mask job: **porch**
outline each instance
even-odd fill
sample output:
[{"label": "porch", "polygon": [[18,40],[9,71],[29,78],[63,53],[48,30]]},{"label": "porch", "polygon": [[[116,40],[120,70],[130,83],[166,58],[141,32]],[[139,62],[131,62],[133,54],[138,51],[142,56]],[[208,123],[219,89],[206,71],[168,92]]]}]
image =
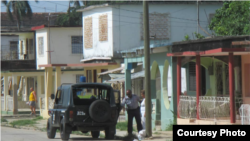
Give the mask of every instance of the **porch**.
[{"label": "porch", "polygon": [[[243,57],[248,57],[250,53],[248,46],[250,42],[245,40],[250,37],[244,36],[234,36],[230,37],[221,37],[210,39],[206,39],[189,42],[177,43],[172,46],[172,53],[167,53],[167,56],[177,57],[174,59],[177,66],[173,69],[178,73],[176,74],[177,80],[176,84],[177,96],[177,124],[226,124],[230,125],[235,124],[241,124],[240,114],[242,114],[239,110],[242,104],[250,104],[248,101],[249,95],[249,87],[243,87],[247,81],[244,81],[244,77],[249,78],[247,70],[249,67],[249,60],[244,62]],[[184,92],[184,96],[180,94],[182,93],[181,86],[181,69],[184,63],[191,62],[195,62],[192,74],[194,76],[189,80],[189,84],[192,84],[192,94],[188,94]],[[215,58],[221,62],[215,65],[214,61],[207,61]],[[206,85],[206,79],[209,78],[209,85]],[[246,118],[250,118],[249,113]]]}]

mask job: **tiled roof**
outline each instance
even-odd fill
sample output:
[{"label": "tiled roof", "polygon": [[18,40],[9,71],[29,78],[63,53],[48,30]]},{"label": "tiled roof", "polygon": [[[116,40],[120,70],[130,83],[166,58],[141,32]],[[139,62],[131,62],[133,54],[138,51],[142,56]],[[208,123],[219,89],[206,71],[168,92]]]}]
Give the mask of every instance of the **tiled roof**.
[{"label": "tiled roof", "polygon": [[[30,19],[26,17],[22,19],[21,24],[21,28],[28,29],[34,26],[40,26],[38,25],[48,24],[48,17],[49,13],[33,13],[33,15],[31,19]],[[13,29],[17,28],[17,23],[15,19],[15,17],[13,17],[14,19],[13,23],[8,17],[7,13],[5,12],[1,12],[1,29]],[[55,25],[55,22],[57,18],[57,16],[51,16],[50,19],[50,24],[51,26]],[[63,14],[65,13],[51,13],[51,15],[58,15]]]}]

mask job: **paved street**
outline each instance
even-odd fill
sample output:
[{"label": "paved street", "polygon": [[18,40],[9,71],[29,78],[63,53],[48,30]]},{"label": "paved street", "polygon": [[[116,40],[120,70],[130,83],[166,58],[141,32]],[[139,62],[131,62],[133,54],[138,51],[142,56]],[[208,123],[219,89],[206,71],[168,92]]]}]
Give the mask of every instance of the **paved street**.
[{"label": "paved street", "polygon": [[[61,141],[59,133],[57,133],[55,139],[48,139],[46,133],[47,132],[42,132],[38,131],[30,130],[19,129],[7,127],[2,127],[1,125],[1,141]],[[71,135],[69,141],[78,141],[82,140],[86,141],[89,140],[93,141],[94,139],[87,137],[85,137],[77,135]],[[105,140],[103,139],[96,139],[99,140]]]}]

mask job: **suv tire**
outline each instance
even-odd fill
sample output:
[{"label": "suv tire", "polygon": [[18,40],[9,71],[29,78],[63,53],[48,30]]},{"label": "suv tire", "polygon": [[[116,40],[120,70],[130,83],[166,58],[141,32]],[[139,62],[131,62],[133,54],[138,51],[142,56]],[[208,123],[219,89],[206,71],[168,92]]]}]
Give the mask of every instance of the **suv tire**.
[{"label": "suv tire", "polygon": [[66,128],[64,123],[63,122],[63,118],[61,121],[60,130],[60,134],[61,138],[63,141],[67,141],[69,139],[70,135],[71,134],[67,133],[65,128]]},{"label": "suv tire", "polygon": [[50,117],[47,122],[47,136],[50,140],[51,139],[55,138],[57,128],[53,127],[52,126],[52,118]]},{"label": "suv tire", "polygon": [[109,103],[103,100],[95,100],[90,106],[89,110],[89,114],[92,119],[97,122],[104,122],[108,120],[109,118],[110,120],[111,110],[110,112],[110,107]]},{"label": "suv tire", "polygon": [[101,131],[91,131],[92,138],[99,138],[100,132]]}]

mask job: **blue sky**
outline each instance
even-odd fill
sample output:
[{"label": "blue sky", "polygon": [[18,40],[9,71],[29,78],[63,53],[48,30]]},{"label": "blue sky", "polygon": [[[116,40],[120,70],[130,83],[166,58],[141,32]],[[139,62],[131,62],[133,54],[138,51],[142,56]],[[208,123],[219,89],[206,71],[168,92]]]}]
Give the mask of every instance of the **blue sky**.
[{"label": "blue sky", "polygon": [[[49,12],[66,12],[68,8],[69,4],[69,0],[63,0],[65,1],[59,0],[61,1],[57,0],[38,0],[39,2],[37,3],[33,0],[28,0],[31,6],[33,12],[46,12],[44,11]],[[6,8],[1,2],[1,12],[6,12]]]}]

